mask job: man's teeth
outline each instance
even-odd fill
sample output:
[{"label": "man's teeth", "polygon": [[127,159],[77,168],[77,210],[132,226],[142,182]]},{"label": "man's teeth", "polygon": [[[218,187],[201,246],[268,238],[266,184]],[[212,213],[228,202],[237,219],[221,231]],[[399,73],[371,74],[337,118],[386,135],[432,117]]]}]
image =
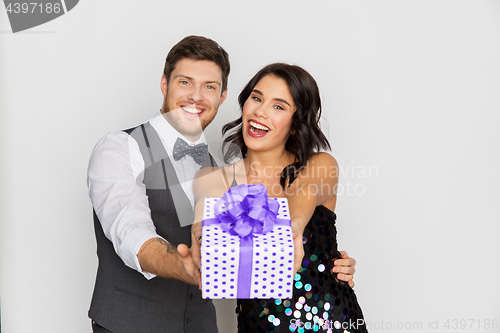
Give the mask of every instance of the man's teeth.
[{"label": "man's teeth", "polygon": [[182,107],[182,109],[186,112],[194,114],[198,114],[202,112],[202,110],[195,108]]},{"label": "man's teeth", "polygon": [[[260,124],[250,121],[250,123],[251,127],[262,130],[267,131],[269,131],[269,128]],[[252,131],[252,128],[251,129]]]}]

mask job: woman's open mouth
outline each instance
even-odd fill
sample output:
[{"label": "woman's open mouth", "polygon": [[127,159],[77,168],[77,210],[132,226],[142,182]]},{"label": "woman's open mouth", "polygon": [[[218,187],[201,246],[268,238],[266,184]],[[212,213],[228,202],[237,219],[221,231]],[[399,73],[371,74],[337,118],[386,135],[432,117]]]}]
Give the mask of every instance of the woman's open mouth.
[{"label": "woman's open mouth", "polygon": [[251,120],[249,122],[249,128],[248,132],[250,136],[255,137],[262,137],[266,135],[269,131],[270,129],[266,126],[264,125]]}]

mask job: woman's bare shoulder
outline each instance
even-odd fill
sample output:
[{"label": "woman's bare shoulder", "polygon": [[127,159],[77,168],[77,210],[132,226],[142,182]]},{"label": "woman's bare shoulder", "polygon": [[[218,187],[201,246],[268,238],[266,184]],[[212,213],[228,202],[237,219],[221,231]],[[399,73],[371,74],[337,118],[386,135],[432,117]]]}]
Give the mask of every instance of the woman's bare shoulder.
[{"label": "woman's bare shoulder", "polygon": [[193,185],[193,188],[196,201],[200,198],[209,197],[219,197],[227,190],[222,171],[223,166],[218,168],[212,167],[204,168],[197,172]]},{"label": "woman's bare shoulder", "polygon": [[310,164],[323,166],[334,167],[338,168],[338,164],[335,158],[330,154],[326,152],[317,152],[319,153],[314,153],[307,163],[308,165]]},{"label": "woman's bare shoulder", "polygon": [[338,178],[339,171],[339,167],[337,161],[333,156],[328,153],[323,152],[319,152],[312,155],[304,167],[300,170],[299,175],[304,179],[310,179],[311,181],[315,181],[327,178],[330,179],[334,178]]}]

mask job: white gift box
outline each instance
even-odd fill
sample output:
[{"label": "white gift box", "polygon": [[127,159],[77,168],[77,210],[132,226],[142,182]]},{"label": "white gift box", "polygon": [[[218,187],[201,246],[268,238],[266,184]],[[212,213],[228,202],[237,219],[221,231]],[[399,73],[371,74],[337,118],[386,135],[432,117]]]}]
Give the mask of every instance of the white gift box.
[{"label": "white gift box", "polygon": [[202,289],[202,297],[207,299],[252,298],[270,299],[275,298],[283,299],[292,297],[293,286],[294,248],[292,231],[287,200],[283,198],[275,198],[279,204],[279,210],[274,228],[265,234],[255,234],[245,237],[241,237],[222,230],[221,225],[217,223],[214,207],[219,198],[205,198],[202,228],[201,263]]}]

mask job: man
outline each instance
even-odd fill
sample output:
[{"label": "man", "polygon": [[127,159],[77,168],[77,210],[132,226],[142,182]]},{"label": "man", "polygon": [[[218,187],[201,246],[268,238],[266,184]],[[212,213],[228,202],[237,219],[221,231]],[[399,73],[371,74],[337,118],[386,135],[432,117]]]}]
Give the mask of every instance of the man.
[{"label": "man", "polygon": [[[199,273],[186,246],[180,244],[191,246],[191,228],[188,224],[193,222],[193,195],[191,186],[195,173],[203,167],[216,165],[212,157],[208,154],[203,131],[213,119],[226,97],[230,66],[227,53],[214,41],[203,37],[188,36],[172,48],[167,56],[161,86],[164,99],[161,111],[150,121],[135,128],[107,135],[96,145],[90,160],[88,174],[89,193],[94,209],[94,218],[99,264],[89,316],[92,320],[94,332],[148,332],[217,332],[215,309],[211,300],[202,300],[198,282]],[[352,280],[354,259],[346,259],[343,270],[347,280]]]}]

